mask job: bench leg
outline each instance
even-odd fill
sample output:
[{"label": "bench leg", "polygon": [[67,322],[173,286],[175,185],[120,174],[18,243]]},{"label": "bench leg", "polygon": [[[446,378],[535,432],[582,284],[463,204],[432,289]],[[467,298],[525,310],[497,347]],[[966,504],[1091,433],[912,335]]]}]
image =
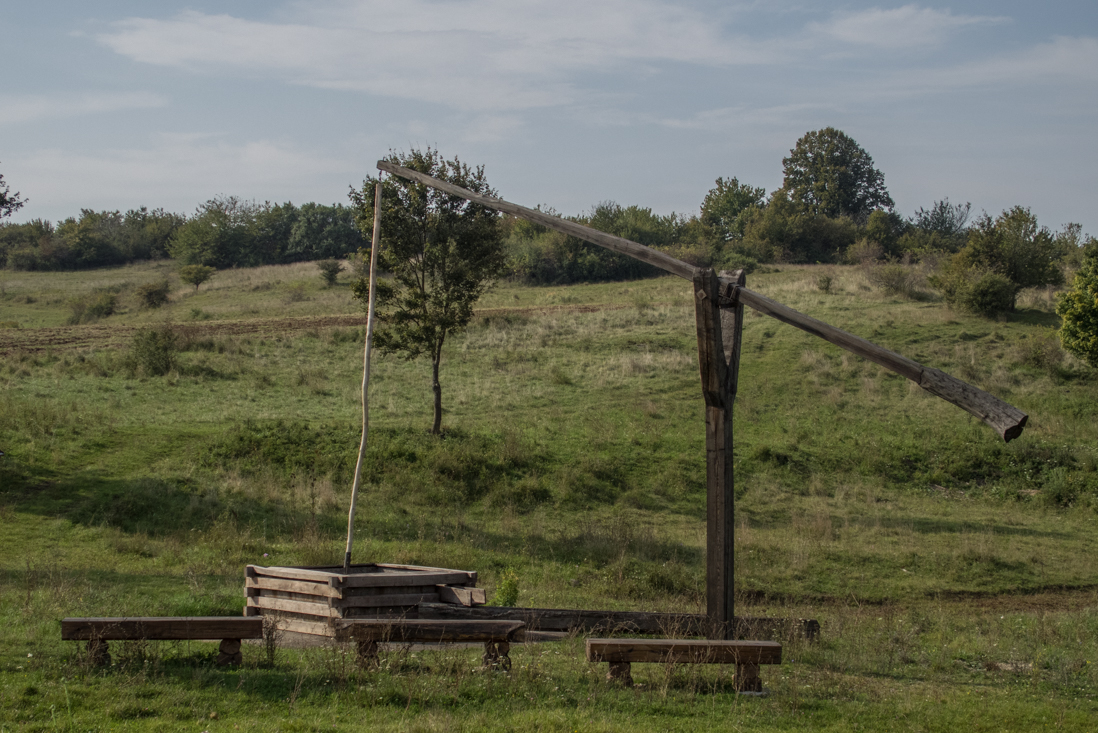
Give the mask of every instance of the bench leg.
[{"label": "bench leg", "polygon": [[631,676],[631,662],[609,662],[609,672],[607,676],[607,680],[614,683],[618,683],[628,687],[633,686],[633,680]]},{"label": "bench leg", "polygon": [[220,642],[219,652],[216,658],[216,663],[221,666],[237,666],[242,663],[241,640],[237,639],[225,639]]},{"label": "bench leg", "polygon": [[759,665],[746,663],[744,664],[736,664],[734,682],[736,690],[740,692],[752,692],[761,693],[763,690],[761,679],[759,676]]},{"label": "bench leg", "polygon": [[378,642],[371,640],[359,640],[357,643],[357,653],[356,657],[358,666],[364,669],[372,669],[378,667],[380,660]]},{"label": "bench leg", "polygon": [[100,639],[90,639],[87,645],[87,654],[88,662],[93,666],[109,666],[111,663],[111,657],[109,653],[107,641]]},{"label": "bench leg", "polygon": [[510,671],[511,667],[511,660],[509,656],[510,645],[508,641],[488,641],[484,643],[485,650],[483,658],[483,663],[486,668],[497,668],[506,671]]}]

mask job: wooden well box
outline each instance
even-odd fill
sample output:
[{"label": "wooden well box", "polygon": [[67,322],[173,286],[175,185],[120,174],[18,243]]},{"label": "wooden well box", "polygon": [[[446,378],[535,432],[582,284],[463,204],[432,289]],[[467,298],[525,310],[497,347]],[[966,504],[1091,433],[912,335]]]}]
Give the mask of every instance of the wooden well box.
[{"label": "wooden well box", "polygon": [[485,604],[485,591],[475,587],[477,576],[475,571],[392,564],[351,565],[349,571],[341,567],[269,567],[250,565],[246,567],[246,616],[276,615],[279,620],[279,627],[288,631],[335,637],[338,621],[348,619],[418,619],[417,606],[420,602],[447,603],[469,606]]}]

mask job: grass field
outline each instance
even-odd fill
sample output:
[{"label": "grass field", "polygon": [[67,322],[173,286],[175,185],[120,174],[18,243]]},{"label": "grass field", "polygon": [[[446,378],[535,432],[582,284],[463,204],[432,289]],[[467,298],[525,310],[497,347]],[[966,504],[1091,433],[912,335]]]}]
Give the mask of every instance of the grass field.
[{"label": "grass field", "polygon": [[[339,563],[359,426],[362,316],[345,283],[325,289],[313,264],[220,272],[199,290],[179,285],[162,309],[140,309],[134,289],[171,273],[156,264],[83,273],[0,273],[0,366],[0,671],[0,730],[558,730],[1094,730],[1098,719],[1098,377],[1058,350],[1050,292],[1024,292],[1019,312],[998,323],[951,312],[931,295],[914,301],[882,295],[853,267],[790,267],[749,277],[749,288],[987,389],[1031,414],[1025,435],[1008,445],[975,419],[877,367],[766,317],[747,315],[736,420],[737,613],[818,618],[822,641],[787,645],[782,667],[763,671],[770,698],[738,699],[723,668],[634,666],[638,689],[616,690],[583,658],[582,639],[519,647],[511,675],[481,672],[476,650],[392,652],[377,671],[356,671],[342,648],[280,649],[272,662],[261,646],[247,647],[241,670],[211,667],[207,644],[117,644],[112,669],[89,669],[75,644],[60,642],[59,621],[64,616],[239,614],[244,565]],[[704,427],[689,284],[664,278],[638,282],[539,288],[502,284],[486,296],[468,333],[454,340],[443,358],[444,436],[430,437],[429,365],[387,357],[375,360],[367,483],[357,517],[355,560],[419,563],[477,570],[490,594],[505,573],[518,578],[521,606],[702,611],[704,602]],[[170,331],[179,352],[165,375],[153,377],[135,338],[143,330]],[[71,326],[72,301],[106,292],[114,294],[113,315]]]}]

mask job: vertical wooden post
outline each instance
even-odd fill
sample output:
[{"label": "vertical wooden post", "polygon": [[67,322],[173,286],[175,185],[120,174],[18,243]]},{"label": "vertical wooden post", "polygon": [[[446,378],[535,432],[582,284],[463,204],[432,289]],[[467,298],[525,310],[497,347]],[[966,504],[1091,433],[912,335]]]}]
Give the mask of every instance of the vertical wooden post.
[{"label": "vertical wooden post", "polygon": [[[729,292],[723,293],[717,275],[710,269],[699,269],[693,279],[700,368],[706,413],[707,503],[707,613],[709,620],[708,636],[712,639],[731,639],[734,634],[734,518],[733,468],[733,430],[732,411],[738,373],[743,308],[732,298],[734,285],[725,286]],[[745,283],[743,271],[732,274],[737,286]]]}]

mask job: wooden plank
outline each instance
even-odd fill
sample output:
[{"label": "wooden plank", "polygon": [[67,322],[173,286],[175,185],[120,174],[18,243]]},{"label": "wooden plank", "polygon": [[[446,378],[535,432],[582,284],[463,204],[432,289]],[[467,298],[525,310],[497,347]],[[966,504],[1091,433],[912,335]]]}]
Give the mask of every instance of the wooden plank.
[{"label": "wooden plank", "polygon": [[476,571],[466,571],[447,568],[439,568],[427,566],[420,566],[399,564],[381,563],[377,567],[398,570],[412,570],[451,573],[463,573],[466,577],[466,581],[462,584],[475,584],[478,576]]},{"label": "wooden plank", "polygon": [[333,637],[334,633],[330,624],[322,621],[307,621],[300,619],[283,617],[278,620],[277,626],[280,630],[297,633],[328,637]]},{"label": "wooden plank", "polygon": [[813,318],[759,294],[733,284],[731,290],[732,298],[781,321],[812,334],[914,381],[927,391],[969,412],[993,428],[1008,442],[1021,434],[1028,419],[1026,413],[982,390],[936,369],[930,368],[873,343]]},{"label": "wooden plank", "polygon": [[[733,398],[726,355],[738,355],[739,331],[727,335],[728,346],[723,332],[724,318],[721,307],[720,281],[713,270],[698,268],[693,281],[695,298],[696,326],[702,387],[706,408],[707,528],[706,580],[708,628],[707,636],[712,639],[727,639],[733,636],[734,600],[734,523],[732,402]],[[735,326],[737,320],[734,313],[729,322]]]},{"label": "wooden plank", "polygon": [[447,584],[453,584],[462,585],[468,582],[469,573],[461,571],[432,570],[427,572],[385,573],[362,575],[348,575],[343,580],[341,586],[345,588],[430,585]]},{"label": "wooden plank", "polygon": [[540,224],[546,227],[584,240],[622,254],[630,256],[688,280],[693,278],[694,267],[660,251],[554,216],[493,197],[485,196],[386,161],[378,161],[377,169],[429,186],[488,208],[517,216]]},{"label": "wooden plank", "polygon": [[470,621],[466,620],[452,621],[409,619],[379,620],[350,620],[344,619],[333,622],[333,627],[339,635],[347,635],[360,641],[399,642],[469,642],[504,641],[512,639],[516,632],[525,627],[521,621]]},{"label": "wooden plank", "polygon": [[[448,619],[507,619],[524,621],[528,631],[568,633],[573,632],[620,632],[684,636],[699,636],[706,632],[708,619],[706,615],[648,612],[499,607],[466,607],[449,604],[422,603],[418,605],[419,618]],[[813,619],[753,617],[735,617],[735,637],[766,640],[793,639],[817,639],[820,632],[820,623]]]},{"label": "wooden plank", "polygon": [[383,594],[364,596],[352,596],[341,599],[335,599],[331,600],[331,607],[340,609],[351,608],[391,607],[404,606],[415,606],[420,602],[435,603],[440,602],[440,595],[436,593],[415,594]]},{"label": "wooden plank", "polygon": [[307,581],[300,581],[258,576],[246,578],[246,587],[249,591],[259,589],[282,591],[332,598],[341,598],[340,590],[332,587],[326,583]]},{"label": "wooden plank", "polygon": [[269,596],[247,597],[247,605],[253,607],[304,614],[320,618],[339,618],[339,610],[325,605],[268,597]]},{"label": "wooden plank", "polygon": [[781,664],[782,645],[776,642],[762,641],[663,640],[639,639],[588,639],[586,643],[587,659],[592,662],[720,663],[725,664]]},{"label": "wooden plank", "polygon": [[486,603],[486,593],[484,589],[474,588],[457,587],[446,585],[437,585],[437,590],[440,602],[447,603],[457,604],[468,607],[476,605],[482,605]]},{"label": "wooden plank", "polygon": [[68,618],[61,620],[62,640],[134,640],[138,639],[167,640],[253,639],[262,637],[262,620],[254,617],[97,617],[93,618]]},{"label": "wooden plank", "polygon": [[253,569],[257,576],[263,576],[293,580],[301,580],[328,583],[334,578],[337,582],[346,577],[341,574],[306,568],[247,566]]}]

